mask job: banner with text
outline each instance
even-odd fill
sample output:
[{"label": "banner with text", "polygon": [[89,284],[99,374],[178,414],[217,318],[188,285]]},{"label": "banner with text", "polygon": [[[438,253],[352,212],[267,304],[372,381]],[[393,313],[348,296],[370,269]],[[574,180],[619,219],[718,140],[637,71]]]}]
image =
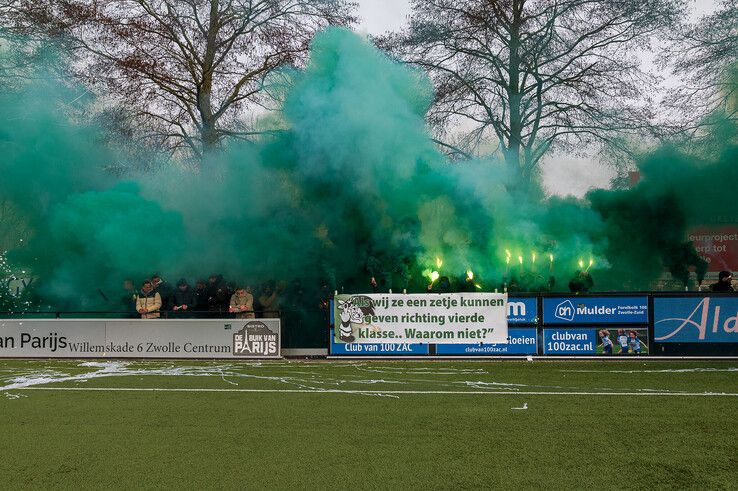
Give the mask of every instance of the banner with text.
[{"label": "banner with text", "polygon": [[623,326],[616,329],[608,329],[583,327],[561,328],[547,328],[543,330],[544,354],[549,355],[602,355],[606,356],[621,355],[642,355],[649,354],[648,339],[648,329],[644,327],[632,326]]},{"label": "banner with text", "polygon": [[654,320],[654,341],[659,342],[704,343],[738,343],[738,298],[734,297],[707,296],[703,297],[657,297],[653,298]]},{"label": "banner with text", "polygon": [[508,335],[507,312],[507,295],[488,293],[450,293],[446,294],[373,294],[339,295],[334,298],[335,343],[506,343]]},{"label": "banner with text", "polygon": [[572,329],[544,329],[543,335],[544,349],[544,354],[572,354],[593,355],[596,353],[597,341],[597,331],[592,329],[570,328]]},{"label": "banner with text", "polygon": [[538,312],[537,297],[508,297],[508,325],[529,325],[537,323],[538,319]]},{"label": "banner with text", "polygon": [[202,358],[217,359],[258,358],[280,358],[280,319],[166,320],[160,319],[138,320],[77,319],[73,320],[48,319],[44,320],[11,320],[3,319],[0,323],[0,357],[98,358],[104,357],[121,358]]},{"label": "banner with text", "polygon": [[611,296],[613,297],[580,296],[578,297],[544,297],[543,302],[543,323],[548,325],[557,324],[609,324],[613,323],[624,324],[648,324],[648,302],[646,296],[630,297]]},{"label": "banner with text", "polygon": [[708,264],[708,272],[718,272],[724,270],[733,270],[738,269],[738,228],[733,224],[729,225],[705,225],[693,228],[688,231],[687,236],[688,240],[692,242],[697,252]]},{"label": "banner with text", "polygon": [[406,356],[429,355],[429,345],[420,343],[350,343],[336,342],[333,330],[331,330],[331,335],[330,354],[333,356],[343,355],[350,356],[368,355],[377,356],[386,356],[393,355]]},{"label": "banner with text", "polygon": [[434,347],[436,355],[533,355],[537,354],[537,332],[535,328],[510,328],[509,333],[508,342],[505,344],[438,344]]}]

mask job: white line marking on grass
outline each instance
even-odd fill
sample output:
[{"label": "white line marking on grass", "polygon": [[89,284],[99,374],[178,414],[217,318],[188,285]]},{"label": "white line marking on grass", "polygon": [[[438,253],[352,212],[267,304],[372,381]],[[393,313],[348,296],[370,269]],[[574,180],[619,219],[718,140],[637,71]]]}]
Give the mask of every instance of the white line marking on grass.
[{"label": "white line marking on grass", "polygon": [[379,395],[389,394],[428,395],[505,395],[509,396],[530,395],[579,396],[640,396],[644,397],[657,396],[710,397],[716,396],[721,397],[738,397],[738,393],[712,392],[563,392],[541,391],[522,391],[518,392],[500,391],[472,391],[414,390],[345,390],[332,389],[320,390],[296,389],[245,389],[213,388],[141,388],[119,387],[19,387],[11,390],[69,391],[132,392],[176,392],[255,393],[338,394],[356,394]]},{"label": "white line marking on grass", "polygon": [[692,373],[715,372],[734,372],[738,371],[738,368],[734,367],[730,367],[726,368],[694,368],[672,369],[644,369],[622,370],[558,370],[562,372],[587,373],[621,373],[625,374],[642,373],[666,373],[670,374],[679,373]]}]

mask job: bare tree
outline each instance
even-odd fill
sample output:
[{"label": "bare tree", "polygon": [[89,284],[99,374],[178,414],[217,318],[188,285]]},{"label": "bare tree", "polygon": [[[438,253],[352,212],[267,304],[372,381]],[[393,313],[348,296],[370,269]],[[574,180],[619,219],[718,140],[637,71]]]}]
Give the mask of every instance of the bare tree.
[{"label": "bare tree", "polygon": [[697,136],[704,128],[721,119],[707,118],[708,115],[719,114],[730,120],[738,120],[738,0],[722,0],[714,13],[704,17],[694,24],[687,25],[682,29],[675,31],[671,44],[660,60],[664,69],[671,68],[675,74],[681,78],[683,83],[674,88],[664,102],[665,106],[672,110],[677,119],[677,129]]},{"label": "bare tree", "polygon": [[198,158],[215,147],[226,137],[250,138],[256,134],[238,123],[246,108],[268,105],[270,76],[276,77],[281,69],[301,61],[315,32],[329,25],[347,25],[355,21],[352,12],[355,5],[346,0],[19,0],[22,20],[30,27],[42,26],[51,34],[61,38],[77,54],[76,73],[87,83],[131,110],[135,118],[151,137],[167,142],[173,151],[185,149]]},{"label": "bare tree", "polygon": [[15,25],[11,21],[17,12],[17,0],[0,0],[0,86],[4,91],[16,89],[33,77],[39,63],[44,57],[47,46],[43,39],[33,36],[26,30],[21,34]]},{"label": "bare tree", "polygon": [[379,43],[405,60],[426,69],[436,85],[436,101],[430,115],[433,124],[442,129],[454,124],[467,129],[461,144],[440,143],[453,153],[468,155],[479,151],[480,146],[491,139],[495,139],[508,165],[525,180],[530,180],[543,156],[551,150],[621,142],[624,133],[636,134],[647,130],[652,116],[649,91],[657,79],[642,70],[638,54],[649,47],[650,38],[675,23],[682,10],[681,0],[413,0],[410,27],[403,32],[380,39]]}]

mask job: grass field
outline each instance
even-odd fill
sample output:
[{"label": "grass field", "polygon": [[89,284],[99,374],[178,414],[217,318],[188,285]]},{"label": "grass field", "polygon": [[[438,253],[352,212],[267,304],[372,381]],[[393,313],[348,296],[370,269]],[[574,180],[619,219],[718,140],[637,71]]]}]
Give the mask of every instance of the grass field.
[{"label": "grass field", "polygon": [[738,363],[734,362],[520,362],[516,361],[424,362],[378,361],[348,362],[296,361],[235,363],[192,362],[38,361],[0,360],[0,474],[3,488],[128,488],[355,489],[604,488],[697,489],[738,487]]}]

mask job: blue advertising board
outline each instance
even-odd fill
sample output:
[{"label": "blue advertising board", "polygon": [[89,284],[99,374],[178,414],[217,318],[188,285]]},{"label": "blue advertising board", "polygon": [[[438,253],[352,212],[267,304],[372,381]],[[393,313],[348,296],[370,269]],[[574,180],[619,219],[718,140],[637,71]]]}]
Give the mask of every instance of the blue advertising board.
[{"label": "blue advertising board", "polygon": [[508,324],[511,325],[536,324],[538,317],[538,307],[537,298],[533,297],[508,297]]},{"label": "blue advertising board", "polygon": [[331,328],[330,333],[331,344],[330,349],[330,355],[347,355],[351,356],[364,355],[379,356],[390,355],[429,355],[429,349],[428,344],[412,343],[398,343],[394,344],[386,343],[336,343],[333,330]]},{"label": "blue advertising board", "polygon": [[587,324],[591,325],[606,324],[643,324],[648,323],[648,302],[646,296],[632,297],[595,297],[578,296],[574,297],[547,297],[543,299],[543,322],[547,325]]},{"label": "blue advertising board", "polygon": [[572,329],[558,328],[560,329],[544,329],[543,334],[544,350],[544,354],[558,354],[565,355],[569,354],[588,355],[595,355],[598,342],[597,329],[570,328]]},{"label": "blue advertising board", "polygon": [[654,341],[662,343],[738,343],[738,297],[712,297],[657,297],[653,298],[654,320]]},{"label": "blue advertising board", "polygon": [[509,338],[507,344],[436,344],[436,355],[525,355],[537,353],[537,336],[535,328],[516,328],[508,330]]}]

